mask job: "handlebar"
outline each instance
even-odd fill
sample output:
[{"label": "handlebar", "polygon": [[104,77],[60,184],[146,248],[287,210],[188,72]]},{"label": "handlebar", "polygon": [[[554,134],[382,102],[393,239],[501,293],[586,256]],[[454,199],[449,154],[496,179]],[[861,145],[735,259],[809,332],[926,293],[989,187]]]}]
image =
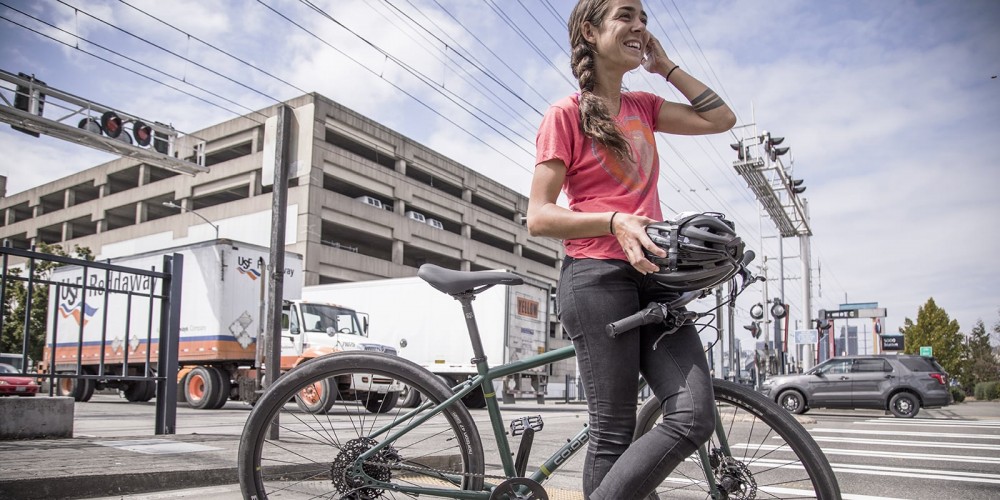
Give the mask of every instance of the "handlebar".
[{"label": "handlebar", "polygon": [[[668,328],[664,335],[674,332],[682,326],[710,313],[698,313],[687,311],[680,311],[684,306],[709,293],[710,289],[701,290],[685,292],[675,299],[668,302],[652,302],[636,313],[608,324],[605,328],[607,334],[613,338],[623,333],[649,324],[662,323]],[[764,278],[754,276],[747,267],[755,257],[753,250],[746,250],[734,274],[740,276],[742,283],[738,290],[734,288],[728,300],[724,304],[730,303],[751,284]]]}]

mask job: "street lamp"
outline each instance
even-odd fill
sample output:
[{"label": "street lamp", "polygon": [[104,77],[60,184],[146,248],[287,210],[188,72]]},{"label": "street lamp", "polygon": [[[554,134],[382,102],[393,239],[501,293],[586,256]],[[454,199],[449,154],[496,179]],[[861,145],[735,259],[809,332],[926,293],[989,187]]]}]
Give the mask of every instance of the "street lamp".
[{"label": "street lamp", "polygon": [[197,212],[193,210],[188,210],[181,206],[171,201],[165,201],[161,205],[171,208],[177,209],[182,211],[191,213],[195,215],[200,218],[215,229],[215,239],[218,240],[219,238],[219,226],[213,223],[203,216]]}]

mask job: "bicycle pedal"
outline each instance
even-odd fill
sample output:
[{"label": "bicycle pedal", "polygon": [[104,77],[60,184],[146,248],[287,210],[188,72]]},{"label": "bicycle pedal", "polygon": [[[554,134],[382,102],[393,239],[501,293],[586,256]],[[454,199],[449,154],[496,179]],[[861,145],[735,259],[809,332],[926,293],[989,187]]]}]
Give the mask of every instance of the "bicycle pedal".
[{"label": "bicycle pedal", "polygon": [[526,429],[530,429],[535,432],[540,432],[544,426],[541,416],[537,415],[538,416],[522,417],[511,421],[510,426],[510,431],[512,436],[516,436],[524,433]]}]

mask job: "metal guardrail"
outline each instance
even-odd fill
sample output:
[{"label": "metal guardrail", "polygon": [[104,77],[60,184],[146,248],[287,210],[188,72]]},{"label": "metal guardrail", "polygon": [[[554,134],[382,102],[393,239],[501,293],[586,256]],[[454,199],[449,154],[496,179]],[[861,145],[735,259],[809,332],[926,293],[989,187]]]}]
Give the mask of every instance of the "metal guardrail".
[{"label": "metal guardrail", "polygon": [[[147,387],[155,383],[156,415],[155,434],[174,434],[176,427],[179,322],[183,256],[178,254],[164,256],[162,270],[133,268],[7,247],[0,247],[0,304],[5,304],[11,289],[19,284],[25,289],[24,316],[20,318],[5,318],[5,308],[0,308],[0,326],[19,321],[23,340],[21,354],[27,359],[30,339],[42,335],[45,339],[45,353],[35,372],[29,373],[22,367],[23,375],[48,380],[50,396],[58,383],[64,393],[68,390],[79,400],[88,400],[95,387]],[[124,324],[108,324],[108,307],[114,297],[124,297],[126,309],[115,312],[126,316]],[[36,272],[39,263],[55,263],[61,274],[72,273],[78,276],[76,281],[52,279],[52,272],[42,276]],[[32,323],[32,309],[39,306],[36,300],[43,291],[47,294],[46,320],[42,326]],[[88,321],[84,312],[99,310],[102,314],[99,332],[84,329]],[[60,316],[75,318],[75,333],[59,327]],[[79,301],[70,307],[60,307],[59,300],[62,296],[78,297]],[[147,320],[139,332],[131,319],[133,312]],[[126,284],[138,281],[149,283],[148,290],[140,292]],[[144,355],[130,357],[130,351],[137,351],[142,344],[146,346]],[[122,307],[119,301],[114,304],[116,308]],[[157,352],[153,359],[154,344]]]}]

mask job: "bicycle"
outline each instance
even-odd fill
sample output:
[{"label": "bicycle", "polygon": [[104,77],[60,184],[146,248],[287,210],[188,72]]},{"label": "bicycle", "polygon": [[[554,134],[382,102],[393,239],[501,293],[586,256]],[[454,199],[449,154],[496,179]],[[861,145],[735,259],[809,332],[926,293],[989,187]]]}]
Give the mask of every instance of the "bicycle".
[{"label": "bicycle", "polygon": [[[465,315],[479,375],[450,388],[425,368],[399,357],[370,352],[341,352],[312,360],[280,377],[257,402],[245,425],[239,451],[239,476],[244,498],[338,498],[361,499],[431,497],[466,499],[548,499],[542,484],[589,441],[586,426],[531,472],[527,465],[532,439],[543,423],[528,418],[514,421],[510,434],[523,436],[514,457],[494,391],[493,380],[575,356],[572,345],[492,368],[484,357],[472,304],[476,294],[492,286],[522,284],[517,274],[499,271],[461,272],[424,264],[417,273],[433,287],[458,299]],[[759,496],[841,498],[836,477],[817,444],[791,415],[755,391],[731,382],[713,379],[717,406],[715,435],[690,458],[676,468],[656,490],[660,494],[694,493],[698,498],[749,499]],[[632,316],[607,326],[609,334],[618,334],[638,325],[658,321],[668,325],[667,335],[685,323],[712,313],[695,313],[680,309],[704,293],[690,292],[667,304],[652,304]],[[499,470],[487,471],[482,441],[475,422],[461,399],[480,386],[483,390],[500,464]],[[365,389],[374,384],[418,391],[424,399],[416,408],[392,408],[380,413],[368,413],[366,399],[378,402],[386,397]],[[295,394],[320,384],[351,397],[340,398],[328,414],[303,413],[294,403]],[[645,401],[638,413],[635,438],[652,428],[660,413],[655,397]],[[730,301],[756,279],[745,269],[753,253],[748,251],[739,271],[743,284],[730,290]]]}]

